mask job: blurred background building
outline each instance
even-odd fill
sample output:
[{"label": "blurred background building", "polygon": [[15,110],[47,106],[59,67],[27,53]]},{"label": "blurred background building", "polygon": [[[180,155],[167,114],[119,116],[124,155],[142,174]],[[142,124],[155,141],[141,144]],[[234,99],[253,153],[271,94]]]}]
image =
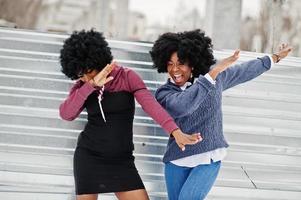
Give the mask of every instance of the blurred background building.
[{"label": "blurred background building", "polygon": [[301,2],[297,0],[258,0],[254,1],[240,0],[198,0],[184,1],[174,0],[172,1],[164,0],[145,1],[139,0],[24,0],[0,0],[0,25],[3,26],[69,33],[75,30],[95,28],[97,30],[104,32],[106,37],[110,39],[152,42],[161,34],[167,31],[180,31],[201,28],[213,39],[215,49],[231,49],[240,48],[243,50],[261,52],[272,52],[280,42],[286,42],[293,45],[295,50],[294,55],[301,56],[301,42],[300,38],[301,30],[301,16],[300,12],[301,6]]}]

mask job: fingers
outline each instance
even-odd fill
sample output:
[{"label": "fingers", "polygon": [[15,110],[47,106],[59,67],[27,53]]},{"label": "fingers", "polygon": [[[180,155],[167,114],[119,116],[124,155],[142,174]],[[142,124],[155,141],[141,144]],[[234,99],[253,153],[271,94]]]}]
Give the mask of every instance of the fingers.
[{"label": "fingers", "polygon": [[178,143],[179,148],[183,151],[185,151],[185,145],[193,145],[199,142],[199,140],[193,140],[195,141],[190,140],[185,142],[184,143],[186,144],[180,143]]},{"label": "fingers", "polygon": [[240,49],[236,49],[233,55],[233,56],[238,58],[239,57]]},{"label": "fingers", "polygon": [[96,76],[105,77],[110,74],[112,70],[116,67],[116,63],[114,60],[111,64],[107,64]]},{"label": "fingers", "polygon": [[182,140],[178,142],[177,143],[180,149],[183,151],[185,150],[185,145],[193,145],[203,140],[200,134],[201,133],[198,133],[190,135],[185,134],[185,138],[182,138]]},{"label": "fingers", "polygon": [[283,47],[283,44],[280,44],[278,47],[278,51],[281,51]]},{"label": "fingers", "polygon": [[288,43],[281,43],[283,44],[279,45],[278,49],[280,50],[278,51],[286,50],[284,51],[290,52],[292,49],[292,47],[289,47]]},{"label": "fingers", "polygon": [[233,54],[233,55],[230,56],[224,59],[224,62],[223,62],[225,66],[229,66],[230,65],[234,62],[239,58],[240,50],[241,49],[236,49]]},{"label": "fingers", "polygon": [[194,134],[190,134],[192,135],[185,134],[185,136],[186,136],[184,141],[182,143],[185,145],[192,145],[197,143],[203,140],[203,139],[200,134],[201,133],[196,133]]},{"label": "fingers", "polygon": [[190,134],[192,135],[183,133],[180,129],[176,129],[171,133],[174,137],[177,144],[182,151],[186,150],[185,149],[185,145],[193,145],[201,141],[202,141],[202,137],[201,137],[200,133]]},{"label": "fingers", "polygon": [[280,58],[280,60],[286,57],[289,53],[290,52],[291,52],[293,48],[291,47],[286,43],[281,43],[283,44],[279,45],[279,52],[277,54]]},{"label": "fingers", "polygon": [[288,46],[286,47],[288,54],[291,50],[292,51],[293,48]]},{"label": "fingers", "polygon": [[178,144],[179,148],[183,151],[185,151],[185,145],[182,144]]},{"label": "fingers", "polygon": [[200,133],[197,133],[197,137],[199,141],[199,142],[203,140],[203,139]]},{"label": "fingers", "polygon": [[278,48],[279,51],[283,50],[285,47],[286,46],[288,45],[284,43],[283,43],[279,45]]},{"label": "fingers", "polygon": [[112,64],[107,64],[105,68],[103,68],[103,70],[99,73],[102,73],[103,76],[105,76],[109,75],[114,68],[115,68],[116,64],[115,62],[110,63]]},{"label": "fingers", "polygon": [[117,64],[117,63],[114,59],[111,64],[113,67],[114,68]]},{"label": "fingers", "polygon": [[95,81],[98,86],[101,86],[113,80],[113,76],[107,77],[112,71],[116,66],[116,62],[112,62],[111,64],[107,64],[94,78]]},{"label": "fingers", "polygon": [[105,84],[113,80],[115,78],[113,76],[109,76],[105,81],[105,83],[103,84]]},{"label": "fingers", "polygon": [[197,134],[193,134],[189,136],[189,138],[191,141],[195,141],[199,142],[203,140],[200,134],[201,133],[195,133]]},{"label": "fingers", "polygon": [[236,49],[238,50],[235,50],[234,54],[230,57],[232,58],[231,61],[234,62],[239,58],[240,49]]}]

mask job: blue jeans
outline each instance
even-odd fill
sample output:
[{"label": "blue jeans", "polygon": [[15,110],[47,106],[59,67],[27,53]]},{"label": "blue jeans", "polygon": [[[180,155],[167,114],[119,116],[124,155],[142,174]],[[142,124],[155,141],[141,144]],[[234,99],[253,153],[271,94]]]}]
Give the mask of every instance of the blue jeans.
[{"label": "blue jeans", "polygon": [[168,195],[169,200],[202,200],[206,197],[213,185],[216,179],[221,165],[221,161],[216,162],[211,162],[211,164],[198,165],[198,166],[192,168],[188,167],[181,167],[174,164],[170,162],[166,163],[165,168],[165,177]]}]

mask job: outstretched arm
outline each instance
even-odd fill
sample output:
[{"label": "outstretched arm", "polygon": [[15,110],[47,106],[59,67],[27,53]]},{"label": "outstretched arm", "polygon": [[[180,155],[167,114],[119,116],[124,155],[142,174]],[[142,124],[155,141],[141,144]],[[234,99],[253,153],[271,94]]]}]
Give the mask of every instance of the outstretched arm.
[{"label": "outstretched arm", "polygon": [[239,84],[255,78],[266,71],[270,69],[271,65],[278,62],[282,59],[287,56],[287,54],[293,49],[286,44],[282,44],[279,49],[279,52],[274,54],[271,56],[267,56],[239,64],[229,67],[231,62],[237,60],[239,51],[237,49],[234,54],[218,63],[216,67],[209,72],[209,73],[214,80],[216,78],[221,80],[221,84],[223,85],[223,90],[225,90]]},{"label": "outstretched arm", "polygon": [[248,81],[253,79],[270,69],[272,62],[269,56],[264,56],[266,57],[259,58],[238,64],[237,64],[226,69],[225,71],[221,72],[217,78],[217,80],[221,85],[222,83],[222,89],[225,90],[229,88],[233,87],[237,85]]}]

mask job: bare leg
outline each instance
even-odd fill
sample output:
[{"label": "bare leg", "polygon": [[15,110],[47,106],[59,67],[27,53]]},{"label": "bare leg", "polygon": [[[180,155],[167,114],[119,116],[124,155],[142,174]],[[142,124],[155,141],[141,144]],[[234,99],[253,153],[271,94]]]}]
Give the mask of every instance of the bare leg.
[{"label": "bare leg", "polygon": [[119,192],[115,193],[115,194],[119,200],[149,200],[148,194],[147,193],[145,189],[137,189],[139,190],[135,190],[123,192]]},{"label": "bare leg", "polygon": [[82,195],[77,195],[76,198],[78,200],[97,200],[98,194],[86,194]]}]

